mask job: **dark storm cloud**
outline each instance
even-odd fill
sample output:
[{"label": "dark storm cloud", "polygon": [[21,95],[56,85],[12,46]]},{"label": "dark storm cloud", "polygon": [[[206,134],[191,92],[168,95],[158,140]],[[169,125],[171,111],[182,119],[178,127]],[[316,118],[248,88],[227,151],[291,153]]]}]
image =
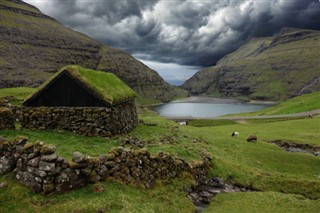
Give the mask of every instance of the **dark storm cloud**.
[{"label": "dark storm cloud", "polygon": [[208,66],[216,63],[218,59],[237,48],[251,38],[257,36],[270,36],[276,33],[283,27],[294,27],[320,30],[320,5],[319,0],[161,0],[157,1],[147,0],[109,0],[105,1],[99,0],[90,1],[84,0],[60,0],[50,1],[28,0],[26,1],[40,7],[42,11],[54,17],[64,24],[89,35],[109,45],[122,48],[144,60],[176,63],[186,65]]}]

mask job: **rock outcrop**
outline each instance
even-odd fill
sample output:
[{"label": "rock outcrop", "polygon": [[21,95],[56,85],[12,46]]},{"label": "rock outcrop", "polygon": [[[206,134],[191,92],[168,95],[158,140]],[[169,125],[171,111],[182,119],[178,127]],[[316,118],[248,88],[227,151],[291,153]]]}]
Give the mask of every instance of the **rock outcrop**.
[{"label": "rock outcrop", "polygon": [[187,90],[194,95],[206,95],[220,97],[246,97],[251,99],[266,100],[284,100],[298,95],[320,90],[319,58],[320,38],[320,31],[284,28],[278,35],[273,37],[261,38],[255,38],[251,40],[234,52],[222,58],[215,66],[207,68],[197,73],[183,84],[182,88]]},{"label": "rock outcrop", "polygon": [[85,35],[67,28],[52,18],[43,14],[36,8],[19,0],[12,1],[6,0],[2,0],[0,5],[0,88],[10,87],[27,86],[36,87],[49,78],[52,74],[65,65],[74,64],[78,64],[84,67],[96,70],[100,70],[114,73],[138,93],[143,98],[152,102],[167,102],[184,91],[180,89],[172,86],[167,83],[153,70],[143,64],[124,51],[112,48],[102,44]]}]

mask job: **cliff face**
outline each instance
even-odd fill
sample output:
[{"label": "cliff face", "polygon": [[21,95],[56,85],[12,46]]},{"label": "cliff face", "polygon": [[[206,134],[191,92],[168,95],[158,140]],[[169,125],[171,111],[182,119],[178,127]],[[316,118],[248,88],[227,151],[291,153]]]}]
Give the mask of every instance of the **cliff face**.
[{"label": "cliff face", "polygon": [[319,64],[320,32],[316,31],[286,28],[282,30],[279,34],[273,37],[261,38],[256,38],[251,40],[236,51],[226,56],[219,61],[216,66],[210,67],[200,71],[183,84],[183,88],[187,90],[192,94],[217,96],[224,97],[245,97],[253,99],[268,100],[283,100],[301,94],[320,90],[320,69]]},{"label": "cliff face", "polygon": [[26,86],[30,86],[34,87],[38,86],[60,68],[69,64],[78,64],[84,67],[106,71],[114,73],[130,86],[145,100],[152,102],[160,101],[164,102],[169,101],[177,95],[182,93],[181,90],[168,84],[155,72],[128,54],[123,51],[106,46],[81,33],[72,30],[62,25],[54,19],[41,13],[37,8],[18,0],[13,1],[1,0],[0,7],[0,88],[9,87]]}]

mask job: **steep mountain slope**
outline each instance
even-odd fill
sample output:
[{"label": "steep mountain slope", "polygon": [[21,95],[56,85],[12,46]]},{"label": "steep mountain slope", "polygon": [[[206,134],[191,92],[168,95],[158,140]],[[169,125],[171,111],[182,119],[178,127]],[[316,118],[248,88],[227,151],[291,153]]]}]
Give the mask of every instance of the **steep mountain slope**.
[{"label": "steep mountain slope", "polygon": [[103,45],[89,37],[85,35],[65,27],[54,19],[41,13],[38,9],[20,0],[0,0],[0,88],[20,86],[38,86],[60,68],[69,64],[77,64],[92,69],[97,69],[114,73],[135,90],[142,97],[143,101],[153,102],[158,101],[166,102],[181,94],[182,90],[172,86],[167,83],[153,70],[123,51]]},{"label": "steep mountain slope", "polygon": [[244,96],[252,99],[271,100],[283,100],[301,94],[320,90],[320,64],[319,60],[320,54],[320,32],[318,31],[285,28],[277,35],[273,37],[261,38],[256,38],[252,39],[236,51],[226,56],[219,61],[216,66],[210,67],[198,72],[183,84],[182,88],[186,89],[192,94],[208,95],[226,97],[239,97]]}]

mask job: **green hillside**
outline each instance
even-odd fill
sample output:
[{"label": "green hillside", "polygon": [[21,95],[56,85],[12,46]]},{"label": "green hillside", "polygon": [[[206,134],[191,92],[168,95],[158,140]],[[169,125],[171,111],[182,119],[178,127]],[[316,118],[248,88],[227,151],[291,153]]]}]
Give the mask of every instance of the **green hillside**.
[{"label": "green hillside", "polygon": [[[315,115],[313,119],[303,118],[277,119],[247,120],[241,123],[225,120],[214,121],[206,120],[195,120],[185,127],[152,114],[140,114],[139,119],[139,125],[130,134],[110,138],[78,136],[70,132],[50,130],[41,131],[23,129],[15,130],[0,130],[0,136],[10,139],[14,138],[18,135],[24,135],[31,141],[42,141],[56,146],[58,155],[71,160],[73,151],[79,151],[94,157],[108,152],[112,147],[123,146],[123,140],[129,137],[134,137],[142,141],[144,147],[152,154],[156,154],[160,152],[169,153],[184,159],[189,162],[198,162],[204,154],[212,157],[210,172],[211,177],[215,176],[223,178],[227,182],[243,186],[250,186],[259,191],[218,194],[204,212],[231,212],[239,206],[246,206],[249,212],[283,212],[287,210],[291,212],[316,212],[320,207],[320,193],[319,170],[320,158],[311,154],[286,152],[277,146],[267,142],[273,140],[281,140],[293,144],[309,144],[320,152],[319,131],[320,117]],[[187,196],[186,189],[195,184],[195,180],[188,174],[173,180],[159,181],[153,189],[145,189],[138,186],[128,185],[112,180],[89,185],[81,189],[61,194],[53,194],[46,196],[34,193],[17,182],[12,174],[0,175],[0,183],[7,187],[0,189],[0,204],[4,212],[96,212],[100,211],[111,212],[195,212],[195,207]],[[274,114],[304,111],[319,108],[319,91],[291,99],[273,108],[268,112],[261,111],[257,114]],[[11,88],[9,89],[0,89],[0,97],[12,96],[19,101],[35,90],[31,88]],[[248,143],[245,138],[254,133],[259,139],[254,143]],[[232,131],[237,131],[241,134],[235,138],[230,137]],[[95,192],[97,188],[102,188],[102,192]],[[124,146],[130,149],[130,144]]]},{"label": "green hillside", "polygon": [[256,115],[269,115],[290,114],[303,112],[307,112],[315,110],[320,109],[320,92],[315,92],[313,93],[304,95],[292,98],[275,106],[261,110],[256,112],[244,113],[238,114],[241,115],[251,116]]},{"label": "green hillside", "polygon": [[[237,210],[239,206],[246,206],[249,212],[286,212],[316,212],[320,207],[320,191],[319,170],[320,158],[307,153],[293,153],[287,152],[275,145],[266,142],[270,140],[283,140],[292,143],[309,144],[320,149],[319,134],[319,126],[320,116],[309,119],[285,120],[273,122],[262,120],[258,123],[248,120],[244,123],[202,127],[180,126],[175,123],[153,115],[148,114],[139,116],[141,122],[135,130],[129,134],[143,141],[144,148],[153,154],[161,152],[170,153],[191,162],[198,162],[203,155],[210,155],[212,159],[210,171],[210,176],[218,176],[228,182],[243,186],[250,186],[259,191],[249,192],[239,192],[219,194],[211,203],[205,212],[231,212]],[[42,195],[34,193],[17,182],[12,174],[0,175],[0,182],[8,185],[0,190],[0,205],[3,212],[99,212],[173,212],[190,213],[195,212],[195,207],[187,196],[186,189],[196,182],[188,175],[172,180],[159,181],[153,189],[148,189],[111,180],[87,186],[81,189],[61,194]],[[11,140],[18,135],[26,135],[30,141],[43,141],[56,146],[59,155],[71,159],[72,153],[76,150],[92,156],[98,156],[107,152],[113,147],[121,145],[124,138],[129,136],[121,136],[112,138],[86,137],[67,132],[50,130],[40,131],[22,129],[20,130],[0,130],[0,135]],[[256,134],[259,140],[254,143],[249,143],[245,140],[249,134]],[[239,137],[233,138],[229,135],[235,130],[240,132]],[[95,188],[102,188],[102,192],[96,192]]]},{"label": "green hillside", "polygon": [[198,72],[183,84],[182,88],[186,89],[192,94],[205,95],[221,97],[236,97],[263,100],[273,100],[278,101],[285,100],[294,96],[320,90],[319,54],[320,42],[320,32],[316,31],[295,29],[283,29],[279,34],[273,37],[261,38],[254,38],[234,52],[226,56],[219,61],[216,66],[210,67]]},{"label": "green hillside", "polygon": [[8,88],[0,89],[0,103],[4,101],[5,98],[11,105],[17,106],[21,106],[22,103],[26,97],[27,97],[36,91],[36,89],[35,88],[23,87],[18,87],[14,88]]}]

